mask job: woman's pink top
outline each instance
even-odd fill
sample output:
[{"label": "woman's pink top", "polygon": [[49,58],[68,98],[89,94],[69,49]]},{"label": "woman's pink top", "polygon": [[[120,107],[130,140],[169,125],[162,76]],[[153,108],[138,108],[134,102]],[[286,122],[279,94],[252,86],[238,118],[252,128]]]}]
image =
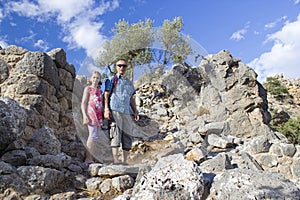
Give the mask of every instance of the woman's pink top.
[{"label": "woman's pink top", "polygon": [[89,86],[87,86],[88,88],[89,94],[89,98],[87,108],[87,114],[89,118],[89,120],[88,125],[101,127],[102,125],[102,92],[100,89]]}]

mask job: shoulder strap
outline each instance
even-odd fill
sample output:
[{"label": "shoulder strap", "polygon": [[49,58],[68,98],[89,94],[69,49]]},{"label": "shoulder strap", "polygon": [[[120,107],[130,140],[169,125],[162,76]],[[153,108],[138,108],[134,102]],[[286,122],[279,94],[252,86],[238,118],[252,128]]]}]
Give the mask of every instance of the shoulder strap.
[{"label": "shoulder strap", "polygon": [[118,79],[117,75],[114,75],[113,79],[113,83],[111,91],[113,91],[116,85],[117,85]]}]

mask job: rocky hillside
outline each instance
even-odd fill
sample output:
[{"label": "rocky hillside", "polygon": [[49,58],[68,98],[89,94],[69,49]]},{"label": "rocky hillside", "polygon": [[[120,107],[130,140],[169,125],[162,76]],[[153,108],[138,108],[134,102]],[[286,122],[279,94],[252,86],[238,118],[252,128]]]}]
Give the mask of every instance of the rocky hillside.
[{"label": "rocky hillside", "polygon": [[275,98],[277,97],[270,93],[268,93],[268,102],[270,112],[274,113],[275,117],[279,118],[281,118],[276,120],[284,121],[288,120],[290,118],[295,119],[300,116],[300,78],[293,79],[289,78],[284,78],[283,74],[278,74],[272,77],[278,80],[283,87],[287,88],[288,94],[285,98]]},{"label": "rocky hillside", "polygon": [[[77,76],[74,67],[66,61],[66,55],[63,49],[55,49],[49,52],[31,52],[20,47],[10,46],[0,51],[0,102],[1,106],[0,137],[0,199],[155,199],[300,199],[300,146],[289,143],[283,135],[269,128],[271,117],[268,106],[268,94],[256,78],[256,73],[250,68],[234,57],[227,51],[221,51],[217,54],[206,56],[198,67],[190,67],[176,65],[164,74],[147,75],[139,80],[136,85],[137,93],[137,102],[142,119],[139,123],[141,129],[155,135],[147,139],[138,139],[131,151],[129,165],[93,164],[89,166],[83,163],[85,150],[83,145],[87,136],[87,132],[81,121],[79,104],[83,88],[86,83],[86,78]],[[107,146],[99,145],[99,154],[108,154]],[[296,91],[294,96],[298,95],[299,85],[295,84]],[[296,104],[294,114],[300,105]]]}]

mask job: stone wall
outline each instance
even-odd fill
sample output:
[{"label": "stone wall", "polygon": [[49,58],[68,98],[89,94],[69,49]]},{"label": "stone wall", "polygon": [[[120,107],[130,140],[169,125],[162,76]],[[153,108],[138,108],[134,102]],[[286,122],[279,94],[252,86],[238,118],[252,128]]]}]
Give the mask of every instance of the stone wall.
[{"label": "stone wall", "polygon": [[72,125],[72,97],[73,85],[76,74],[74,66],[66,61],[66,52],[62,49],[54,49],[48,53],[40,52],[31,52],[23,48],[15,46],[10,46],[5,49],[0,49],[0,69],[1,73],[0,80],[0,96],[5,96],[16,100],[22,107],[26,108],[28,114],[26,132],[29,136],[35,131],[46,125],[57,130],[61,130],[65,127]]}]

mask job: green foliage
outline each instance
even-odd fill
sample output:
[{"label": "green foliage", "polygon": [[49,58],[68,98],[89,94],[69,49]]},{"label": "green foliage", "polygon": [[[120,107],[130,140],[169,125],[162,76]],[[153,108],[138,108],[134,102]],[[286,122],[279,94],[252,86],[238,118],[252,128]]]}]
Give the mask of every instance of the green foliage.
[{"label": "green foliage", "polygon": [[[99,54],[97,62],[99,66],[104,66],[109,68],[110,72],[114,72],[114,69],[111,69],[111,65],[115,63],[117,59],[122,58],[127,59],[130,68],[127,70],[133,77],[133,66],[146,64],[151,69],[151,63],[156,61],[158,66],[165,65],[171,61],[175,63],[184,63],[188,55],[193,53],[189,43],[189,37],[184,37],[180,32],[183,27],[183,22],[181,17],[176,17],[173,21],[165,20],[162,26],[156,33],[153,28],[153,21],[149,19],[132,24],[130,24],[123,19],[116,23],[112,33],[116,34],[110,40],[105,42]],[[155,37],[161,44],[164,50],[153,49],[149,48],[154,41]]]},{"label": "green foliage", "polygon": [[289,120],[290,118],[289,114],[283,110],[274,109],[270,109],[271,117],[270,125],[275,128],[279,126],[281,126]]},{"label": "green foliage", "polygon": [[126,59],[132,63],[141,64],[145,63],[150,62],[151,58],[149,49],[147,47],[151,45],[154,40],[154,34],[152,29],[153,27],[153,23],[150,19],[146,19],[145,22],[140,21],[140,22],[132,24],[131,25],[123,19],[116,24],[116,28],[112,31],[115,33],[115,38],[120,38],[121,40],[117,40],[119,44],[118,48],[120,52],[116,55],[119,57],[121,56]]},{"label": "green foliage", "polygon": [[277,98],[282,99],[288,96],[289,93],[287,88],[281,84],[280,80],[274,77],[267,77],[267,82],[263,84],[264,86],[270,94],[274,95],[276,99]]},{"label": "green foliage", "polygon": [[192,50],[189,43],[190,38],[188,37],[189,36],[185,37],[179,32],[182,30],[183,26],[184,25],[181,17],[177,17],[171,22],[170,20],[166,20],[163,22],[163,26],[158,30],[157,40],[160,41],[164,49],[163,56],[163,65],[167,64],[168,60],[172,60],[175,63],[183,63],[187,56],[187,55],[192,54]]},{"label": "green foliage", "polygon": [[296,118],[298,119],[291,119],[285,123],[281,126],[276,127],[276,129],[287,137],[289,141],[293,143],[294,144],[300,144],[300,117]]},{"label": "green foliage", "polygon": [[145,22],[140,21],[140,22],[132,24],[131,25],[123,19],[118,22],[113,30],[115,34],[112,39],[104,43],[102,51],[99,52],[98,61],[99,66],[108,66],[111,72],[114,71],[109,67],[117,61],[117,59],[122,58],[128,60],[129,67],[135,64],[148,63],[151,61],[151,51],[147,47],[151,45],[154,40],[154,34],[152,30],[153,28],[153,23],[150,19],[146,19]]}]

